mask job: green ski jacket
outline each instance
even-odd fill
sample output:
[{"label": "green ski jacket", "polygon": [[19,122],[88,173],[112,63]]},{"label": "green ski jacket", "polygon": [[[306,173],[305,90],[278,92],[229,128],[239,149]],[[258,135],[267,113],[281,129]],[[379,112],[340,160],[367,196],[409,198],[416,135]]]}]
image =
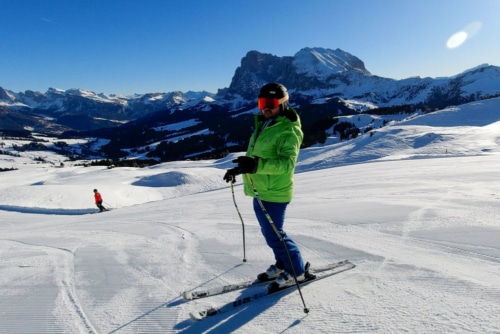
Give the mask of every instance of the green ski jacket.
[{"label": "green ski jacket", "polygon": [[255,115],[255,129],[253,135],[251,136],[246,156],[258,157],[258,166],[255,174],[251,174],[243,175],[244,187],[244,192],[246,196],[256,197],[251,183],[247,176],[250,176],[257,191],[260,198],[264,201],[279,203],[285,203],[291,201],[293,193],[293,176],[295,167],[303,137],[303,133],[301,127],[300,119],[296,111],[292,107],[287,107],[287,109],[274,119],[266,121],[261,115]]}]

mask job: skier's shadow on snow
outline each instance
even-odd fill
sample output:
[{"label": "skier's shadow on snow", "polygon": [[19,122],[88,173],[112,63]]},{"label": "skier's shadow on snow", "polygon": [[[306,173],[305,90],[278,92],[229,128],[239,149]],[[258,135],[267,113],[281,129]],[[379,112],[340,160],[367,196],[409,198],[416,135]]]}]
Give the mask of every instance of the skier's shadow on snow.
[{"label": "skier's shadow on snow", "polygon": [[[284,296],[286,294],[281,294],[278,296],[270,296],[267,301],[262,301],[249,305],[240,307],[234,310],[199,321],[188,319],[180,322],[173,328],[180,331],[178,333],[188,334],[193,333],[231,333],[239,329],[254,319],[266,310],[275,305],[279,298]],[[300,324],[302,319],[307,315],[302,315],[302,318],[296,320],[279,333],[284,333],[291,328]],[[298,306],[297,316],[300,316],[300,306]],[[292,292],[292,291],[285,293],[287,294]]]},{"label": "skier's shadow on snow", "polygon": [[[182,333],[186,334],[191,333],[230,333],[235,331],[247,324],[266,310],[275,305],[280,298],[296,291],[294,288],[289,290],[268,296],[250,304],[238,307],[233,310],[207,318],[201,321],[189,319],[182,321],[173,328],[180,331],[177,333]],[[240,296],[236,297],[232,296],[230,297],[233,301],[237,299],[242,299],[248,296],[252,295],[255,287],[251,287],[242,290]],[[202,303],[198,303],[192,308],[197,309],[202,309],[211,305],[209,301]],[[289,329],[300,324],[302,319],[297,319],[286,328],[281,333],[285,332]],[[297,301],[297,315],[300,316],[300,298]]]},{"label": "skier's shadow on snow", "polygon": [[[251,321],[267,309],[273,306],[282,297],[297,290],[291,289],[263,298],[253,303],[247,305],[243,305],[225,313],[206,318],[202,321],[191,320],[186,313],[188,318],[176,324],[173,329],[185,334],[192,333],[230,333],[238,329]],[[180,295],[172,300],[157,306],[109,332],[108,334],[116,333],[146,318],[152,314],[162,309],[174,307],[186,303],[193,303],[193,309],[202,309],[210,305],[210,301],[202,299],[193,301],[186,301]],[[240,296],[236,297],[231,294],[230,300],[240,299],[253,294],[252,288],[241,290]],[[238,264],[225,272],[201,284],[192,290],[195,290],[242,265]],[[301,319],[297,319],[285,329],[281,332],[283,333],[295,326],[300,324]],[[298,299],[297,303],[301,303]]]},{"label": "skier's shadow on snow", "polygon": [[[183,299],[182,296],[177,296],[174,300],[161,304],[133,319],[121,325],[108,333],[109,334],[113,334],[118,332],[125,328],[126,328],[146,318],[150,315],[158,311],[166,308],[170,308],[185,303],[190,302]],[[194,290],[201,287],[207,283],[212,281],[242,265],[243,264],[238,264],[209,280],[192,289]],[[181,328],[186,328],[193,323],[189,321],[184,321],[174,327]],[[193,333],[197,333],[196,329]]]}]

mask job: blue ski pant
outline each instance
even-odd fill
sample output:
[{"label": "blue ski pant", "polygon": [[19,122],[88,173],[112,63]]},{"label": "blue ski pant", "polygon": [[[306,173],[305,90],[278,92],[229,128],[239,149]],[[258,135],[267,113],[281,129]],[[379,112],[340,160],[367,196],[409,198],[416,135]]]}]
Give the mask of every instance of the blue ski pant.
[{"label": "blue ski pant", "polygon": [[[283,230],[285,214],[288,203],[278,203],[262,201],[262,203],[283,240],[288,250],[295,273],[298,276],[304,273],[304,263],[299,249],[293,240],[289,238]],[[283,246],[283,243],[276,233],[261,207],[260,206],[257,198],[254,198],[253,203],[255,214],[261,228],[261,231],[269,247],[273,250],[276,262],[275,265],[279,268],[284,270],[291,274],[293,273],[287,253]]]}]

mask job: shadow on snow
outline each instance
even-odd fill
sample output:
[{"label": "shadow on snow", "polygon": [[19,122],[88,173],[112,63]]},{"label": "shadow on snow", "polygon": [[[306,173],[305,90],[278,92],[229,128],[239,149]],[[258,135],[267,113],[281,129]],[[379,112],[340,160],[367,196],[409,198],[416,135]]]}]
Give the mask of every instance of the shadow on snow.
[{"label": "shadow on snow", "polygon": [[50,208],[28,207],[16,206],[4,205],[0,205],[0,210],[13,212],[35,214],[59,215],[82,215],[94,213],[100,212],[96,209],[66,209],[56,208],[52,209]]}]

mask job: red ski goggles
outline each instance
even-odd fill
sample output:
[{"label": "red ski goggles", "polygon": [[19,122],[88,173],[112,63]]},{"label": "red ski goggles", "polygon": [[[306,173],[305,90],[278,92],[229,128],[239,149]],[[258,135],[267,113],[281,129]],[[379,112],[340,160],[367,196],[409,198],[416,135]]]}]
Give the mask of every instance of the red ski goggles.
[{"label": "red ski goggles", "polygon": [[279,99],[275,98],[263,97],[259,97],[258,100],[258,108],[261,110],[263,110],[267,108],[272,109],[276,109],[280,104],[281,103]]}]

